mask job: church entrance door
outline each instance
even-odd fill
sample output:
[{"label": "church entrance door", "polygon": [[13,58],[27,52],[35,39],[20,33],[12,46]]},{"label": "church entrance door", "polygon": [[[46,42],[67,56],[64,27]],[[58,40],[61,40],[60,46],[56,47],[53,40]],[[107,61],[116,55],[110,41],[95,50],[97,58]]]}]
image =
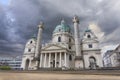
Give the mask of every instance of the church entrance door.
[{"label": "church entrance door", "polygon": [[53,60],[53,68],[55,68],[55,60]]},{"label": "church entrance door", "polygon": [[29,64],[30,60],[28,59],[27,58],[25,66],[25,70],[28,70],[29,66]]},{"label": "church entrance door", "polygon": [[96,61],[95,57],[90,57],[89,59],[90,67],[89,65],[90,69],[96,69]]}]

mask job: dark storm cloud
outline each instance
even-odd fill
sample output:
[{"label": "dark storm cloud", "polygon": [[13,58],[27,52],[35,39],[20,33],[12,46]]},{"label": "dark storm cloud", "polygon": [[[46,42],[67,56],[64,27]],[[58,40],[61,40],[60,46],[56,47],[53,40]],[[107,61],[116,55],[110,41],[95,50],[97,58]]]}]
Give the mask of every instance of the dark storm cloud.
[{"label": "dark storm cloud", "polygon": [[5,14],[3,9],[1,5],[0,7],[0,39],[6,39],[7,34],[6,36],[5,32],[6,33],[5,21],[4,23]]},{"label": "dark storm cloud", "polygon": [[119,34],[120,26],[120,12],[119,7],[120,1],[118,0],[114,1],[116,0],[11,0],[11,3],[7,6],[0,6],[0,29],[0,54],[5,53],[16,53],[20,54],[23,53],[24,46],[27,40],[31,38],[34,34],[37,35],[37,25],[38,25],[40,21],[44,21],[45,25],[45,27],[43,33],[43,43],[48,42],[50,39],[51,41],[52,33],[56,25],[60,24],[61,19],[63,18],[67,21],[65,22],[70,25],[73,30],[72,18],[74,15],[78,15],[80,18],[80,23],[81,31],[83,32],[90,23],[93,22],[99,26],[101,30],[101,31],[105,33],[105,40],[101,43],[115,43],[113,44],[119,43],[120,39]]}]

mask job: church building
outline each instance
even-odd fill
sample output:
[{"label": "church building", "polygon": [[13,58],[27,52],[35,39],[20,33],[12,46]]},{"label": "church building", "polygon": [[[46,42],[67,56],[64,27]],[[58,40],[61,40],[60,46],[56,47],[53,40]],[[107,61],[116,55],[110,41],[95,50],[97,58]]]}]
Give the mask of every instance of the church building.
[{"label": "church building", "polygon": [[89,29],[85,30],[83,35],[81,38],[79,28],[80,28],[79,23],[79,19],[76,15],[73,19],[74,35],[73,34],[73,33],[70,26],[63,20],[62,20],[60,24],[56,26],[52,34],[52,38],[51,42],[47,43],[44,45],[42,45],[42,33],[44,26],[43,22],[42,21],[38,27],[38,33],[37,38],[32,37],[34,38],[29,39],[25,46],[25,49],[23,55],[21,67],[24,69],[22,70],[29,70],[46,69],[50,68],[51,70],[52,68],[59,69],[98,69],[102,67],[103,67],[102,61],[101,50],[99,47],[99,41],[97,37],[93,32],[93,31],[88,28]]}]

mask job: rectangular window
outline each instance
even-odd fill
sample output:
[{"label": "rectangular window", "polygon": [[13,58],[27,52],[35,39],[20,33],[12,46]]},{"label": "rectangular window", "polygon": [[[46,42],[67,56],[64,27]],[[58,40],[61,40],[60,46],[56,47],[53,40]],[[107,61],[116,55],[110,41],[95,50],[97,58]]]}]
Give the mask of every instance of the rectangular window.
[{"label": "rectangular window", "polygon": [[28,52],[31,52],[31,49],[28,49]]},{"label": "rectangular window", "polygon": [[88,47],[91,48],[93,47],[92,44],[89,44]]}]

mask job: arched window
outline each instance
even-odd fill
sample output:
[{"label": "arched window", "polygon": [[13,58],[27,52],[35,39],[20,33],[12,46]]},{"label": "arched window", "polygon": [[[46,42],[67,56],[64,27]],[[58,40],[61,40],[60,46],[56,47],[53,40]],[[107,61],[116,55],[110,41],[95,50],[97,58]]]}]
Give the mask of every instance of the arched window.
[{"label": "arched window", "polygon": [[91,56],[89,59],[89,62],[92,63],[96,63],[96,61],[95,57]]},{"label": "arched window", "polygon": [[89,35],[87,35],[87,38],[91,38],[91,36]]},{"label": "arched window", "polygon": [[61,37],[58,37],[58,42],[61,42]]},{"label": "arched window", "polygon": [[30,44],[32,44],[32,41],[30,41]]}]

